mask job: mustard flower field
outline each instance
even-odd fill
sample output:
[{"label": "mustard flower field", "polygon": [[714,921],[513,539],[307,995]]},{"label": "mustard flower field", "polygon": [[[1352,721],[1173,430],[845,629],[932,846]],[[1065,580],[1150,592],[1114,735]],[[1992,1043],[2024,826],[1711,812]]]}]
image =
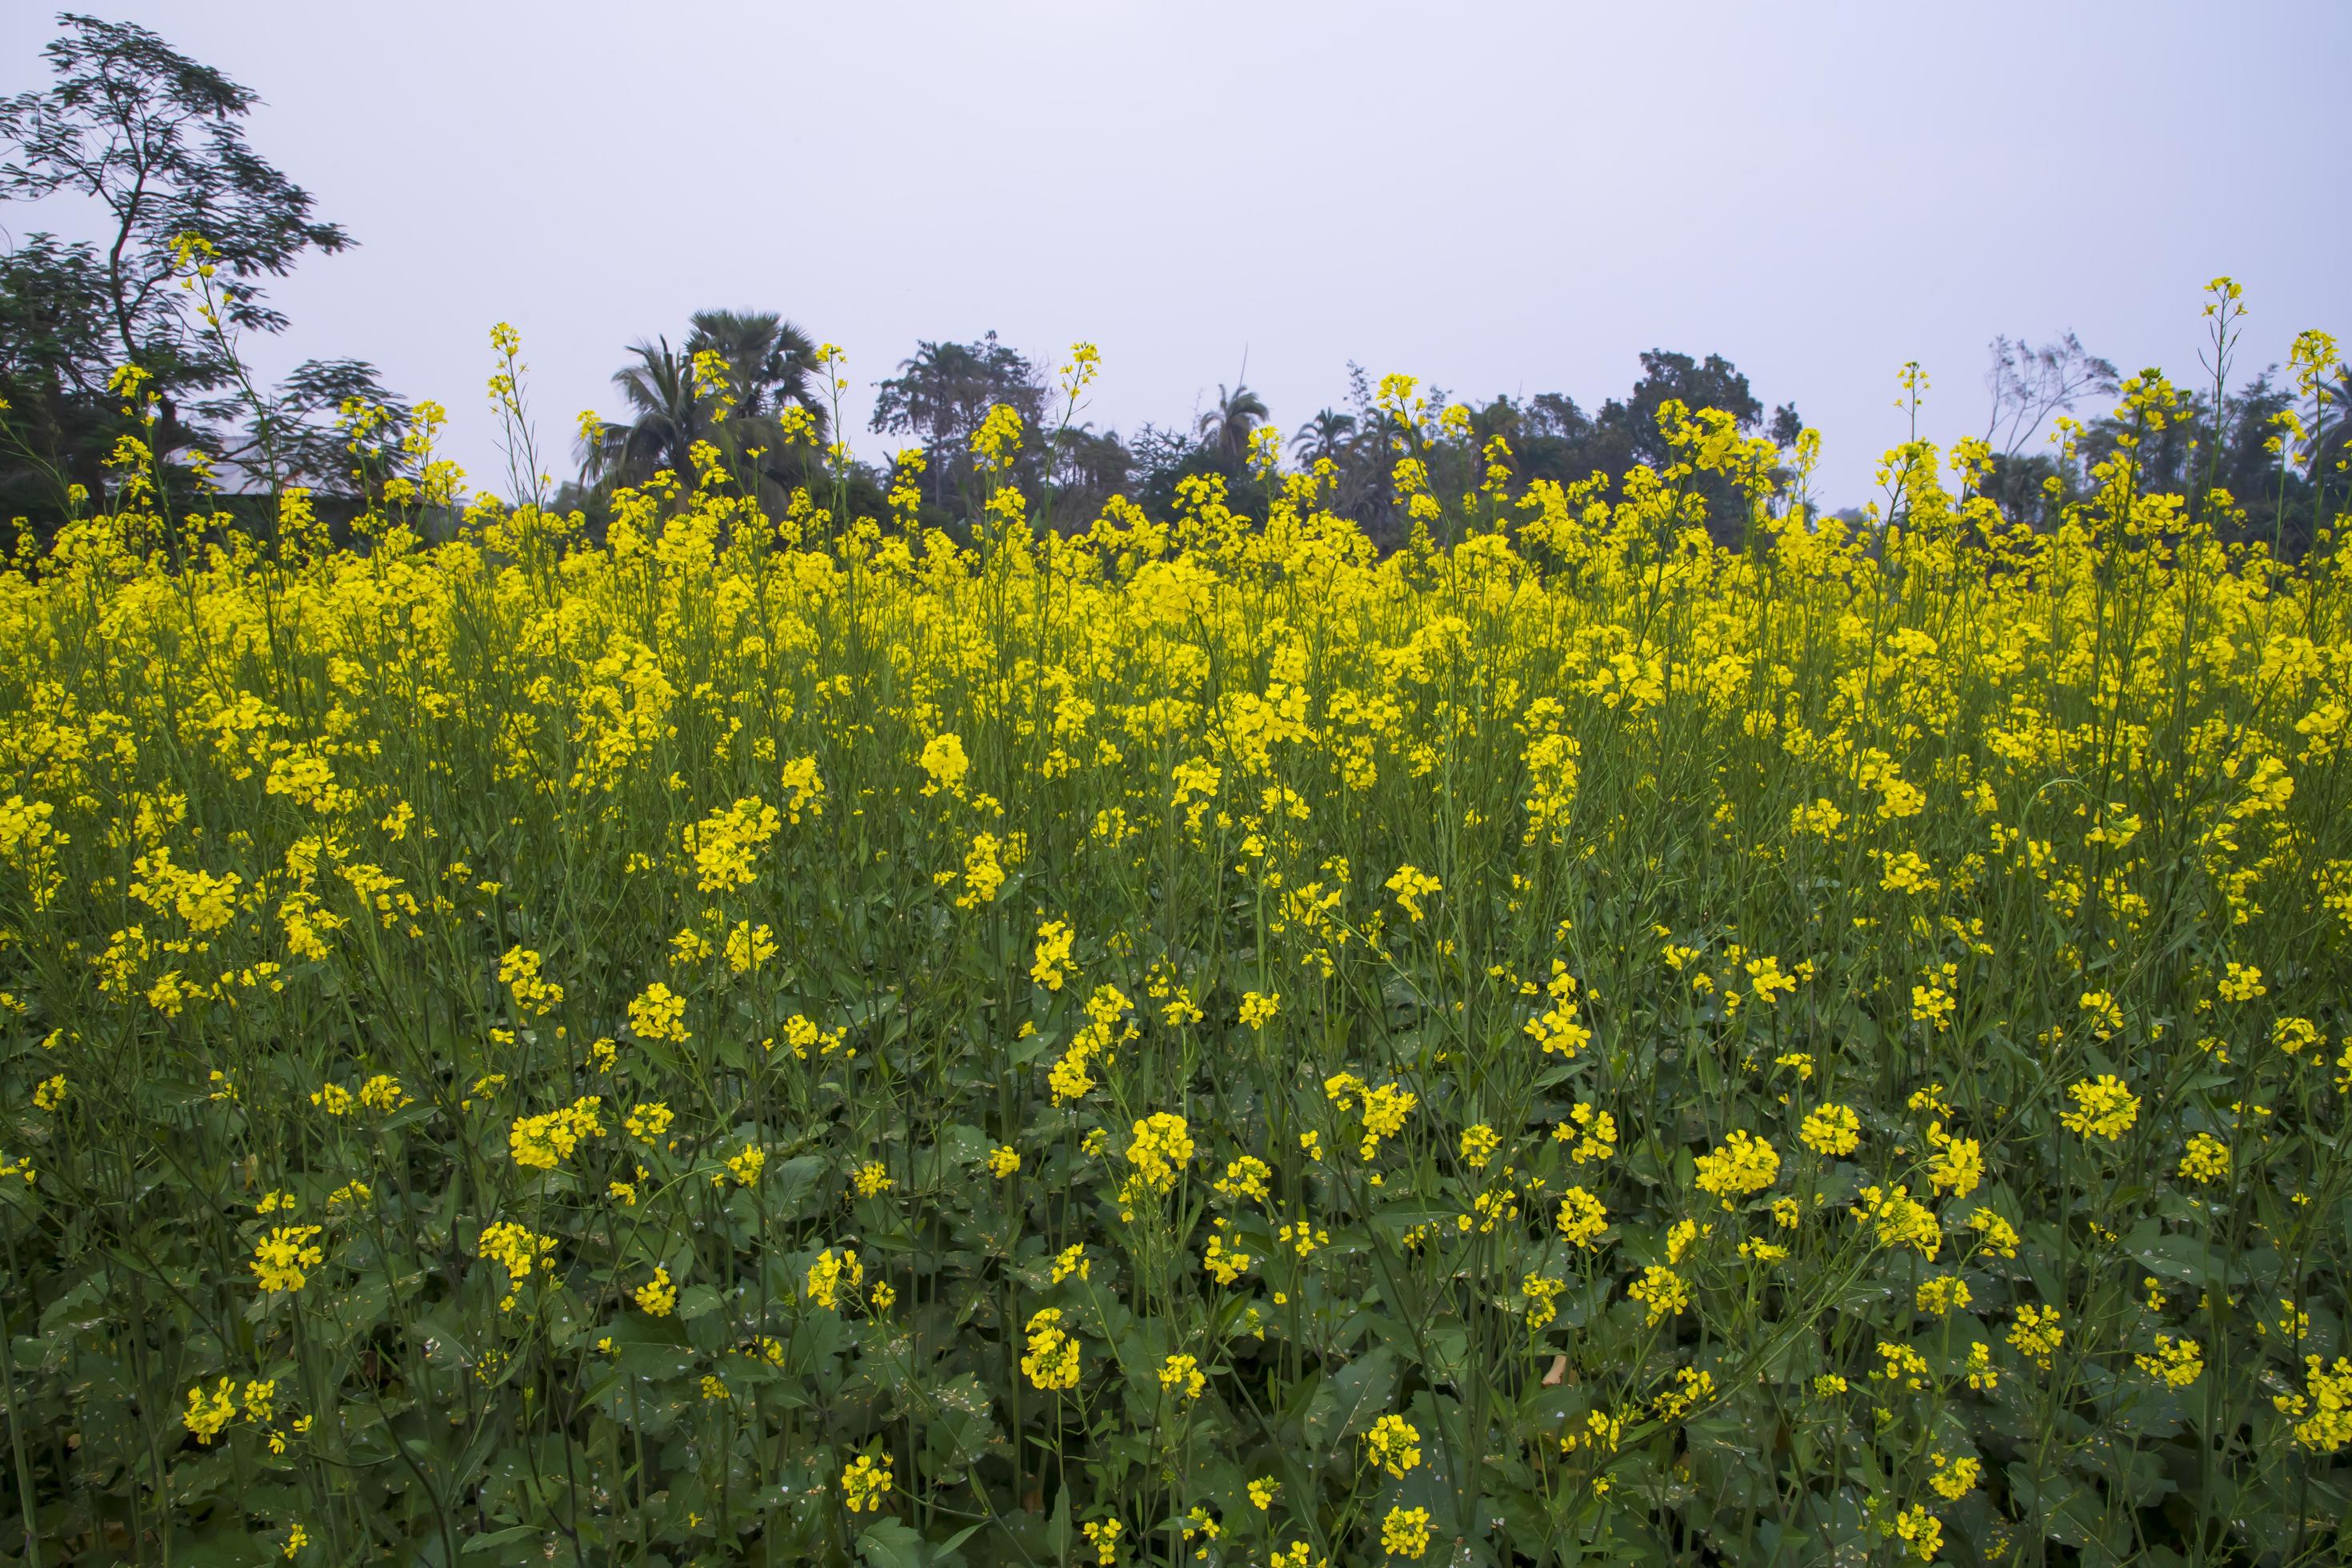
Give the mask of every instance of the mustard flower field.
[{"label": "mustard flower field", "polygon": [[[852,517],[822,484],[763,510],[714,445],[587,523],[533,500],[460,500],[426,409],[348,528],[289,490],[270,530],[175,493],[127,439],[113,494],[0,574],[0,1157],[13,1563],[2313,1563],[2340,1561],[2352,1495],[2352,602],[2330,531],[2293,563],[2141,481],[2137,449],[2177,416],[2169,383],[2126,381],[2116,443],[2048,529],[2012,523],[1982,491],[1983,444],[1895,448],[1881,508],[1841,521],[1803,500],[1809,460],[1699,408],[1661,415],[1676,461],[1611,486],[1517,482],[1506,441],[1486,442],[1458,491],[1431,478],[1467,426],[1401,375],[1381,384],[1409,541],[1383,556],[1260,431],[1251,489],[1188,479],[1171,519],[1122,501],[1074,520],[1005,476],[1033,430],[1004,408],[974,437],[987,521],[966,538],[917,524],[921,458],[902,458],[884,518]],[[356,462],[379,458],[362,405],[347,411]]]}]

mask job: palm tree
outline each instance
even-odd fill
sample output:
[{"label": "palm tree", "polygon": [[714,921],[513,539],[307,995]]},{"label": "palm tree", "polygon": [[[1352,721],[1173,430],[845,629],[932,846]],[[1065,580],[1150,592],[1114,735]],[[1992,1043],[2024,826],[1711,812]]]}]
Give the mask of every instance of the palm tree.
[{"label": "palm tree", "polygon": [[1356,435],[1357,422],[1354,416],[1327,407],[1319,411],[1300,433],[1297,455],[1302,464],[1310,467],[1319,459],[1328,458],[1337,464],[1347,455]]},{"label": "palm tree", "polygon": [[[733,457],[761,452],[758,480],[765,499],[776,501],[805,473],[779,422],[782,408],[795,404],[809,413],[818,441],[825,435],[827,413],[814,346],[803,331],[772,312],[697,311],[684,349],[672,350],[666,338],[631,345],[634,361],[611,377],[630,410],[625,422],[605,422],[583,444],[583,478],[591,486],[640,485],[660,469],[688,477],[692,470],[691,447],[706,441]],[[699,383],[693,368],[696,354],[715,352],[725,361],[731,405]]]},{"label": "palm tree", "polygon": [[1515,399],[1504,395],[1473,412],[1471,418],[1471,445],[1481,452],[1490,439],[1499,436],[1515,447],[1520,443],[1525,425],[1524,411]]},{"label": "palm tree", "polygon": [[693,314],[684,353],[689,357],[699,353],[716,351],[727,363],[730,385],[738,400],[735,414],[740,416],[773,416],[790,404],[797,404],[812,416],[822,439],[828,414],[822,380],[817,374],[816,346],[803,330],[775,313],[707,310]]},{"label": "palm tree", "polygon": [[632,412],[627,423],[606,422],[583,447],[583,473],[591,484],[638,485],[662,468],[683,475],[691,473],[689,447],[712,435],[716,407],[696,392],[690,354],[672,350],[664,336],[656,343],[636,342],[628,351],[638,362],[615,372],[612,378]]},{"label": "palm tree", "polygon": [[1197,430],[1205,444],[1213,446],[1232,461],[1239,462],[1247,455],[1249,437],[1254,428],[1268,417],[1268,408],[1256,393],[1237,381],[1229,395],[1222,383],[1216,409],[1200,416]]}]

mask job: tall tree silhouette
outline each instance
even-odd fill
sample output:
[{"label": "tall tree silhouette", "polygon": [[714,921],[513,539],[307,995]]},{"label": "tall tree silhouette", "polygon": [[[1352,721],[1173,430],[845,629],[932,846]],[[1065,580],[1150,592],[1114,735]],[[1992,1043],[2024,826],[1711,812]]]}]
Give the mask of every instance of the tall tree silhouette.
[{"label": "tall tree silhouette", "polygon": [[1246,456],[1250,433],[1268,418],[1268,408],[1257,393],[1237,381],[1229,393],[1221,383],[1216,407],[1200,416],[1197,427],[1201,437],[1231,461],[1239,462]]},{"label": "tall tree silhouette", "polygon": [[779,415],[786,405],[799,405],[814,420],[821,437],[825,431],[830,412],[823,383],[817,373],[815,343],[803,329],[775,312],[703,310],[691,316],[684,351],[688,358],[703,352],[716,352],[726,363],[740,415],[753,416]]}]

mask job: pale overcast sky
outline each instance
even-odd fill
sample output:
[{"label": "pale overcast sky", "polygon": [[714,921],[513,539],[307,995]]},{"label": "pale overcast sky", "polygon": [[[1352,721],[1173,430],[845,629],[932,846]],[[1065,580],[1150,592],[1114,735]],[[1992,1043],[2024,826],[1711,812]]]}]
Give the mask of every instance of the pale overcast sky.
[{"label": "pale overcast sky", "polygon": [[[2344,141],[2352,5],[1704,5],[733,4],[132,3],[79,0],[105,16],[138,21],[263,95],[249,137],[361,242],[273,289],[295,328],[255,354],[268,370],[315,354],[372,358],[397,391],[451,407],[455,453],[487,484],[499,468],[482,391],[494,321],[521,329],[542,440],[565,452],[577,409],[620,410],[606,380],[632,339],[681,333],[696,307],[773,308],[847,350],[860,453],[890,444],[862,428],[872,385],[924,339],[1001,336],[1043,361],[1080,337],[1101,345],[1106,374],[1088,417],[1122,429],[1183,421],[1243,366],[1286,429],[1345,399],[1345,362],[1417,374],[1464,397],[1563,390],[1589,409],[1630,386],[1651,346],[1731,357],[1767,405],[1792,400],[1826,438],[1825,499],[1865,500],[1877,452],[1903,435],[1894,376],[1913,357],[1932,374],[1929,435],[1981,431],[1986,341],[2071,330],[2127,371],[2152,363],[2194,379],[2201,285],[2226,271],[2248,288],[2247,370],[2279,358],[2299,327],[2352,331]],[[43,84],[49,6],[16,0],[0,12],[0,91]],[[74,216],[0,205],[11,237]]]}]

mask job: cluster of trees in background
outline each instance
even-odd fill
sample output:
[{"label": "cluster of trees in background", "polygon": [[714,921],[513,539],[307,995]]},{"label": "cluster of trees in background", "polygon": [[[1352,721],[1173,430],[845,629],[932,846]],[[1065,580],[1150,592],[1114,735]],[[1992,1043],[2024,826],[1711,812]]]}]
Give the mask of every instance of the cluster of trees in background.
[{"label": "cluster of trees in background", "polygon": [[[395,472],[412,411],[362,359],[307,360],[271,387],[253,383],[222,331],[276,333],[287,325],[262,289],[309,253],[332,254],[353,243],[341,227],[315,216],[313,197],[253,151],[241,130],[257,95],[141,27],[68,13],[47,49],[51,85],[0,100],[0,202],[77,194],[106,220],[94,241],[33,233],[0,258],[0,518],[22,516],[45,528],[108,490],[110,455],[125,434],[147,439],[164,466],[196,479],[200,465],[252,513],[294,485],[348,512],[364,501],[338,416],[356,402],[383,410],[376,437]],[[1239,380],[1193,419],[1122,433],[1061,416],[1045,368],[990,333],[971,342],[924,342],[877,388],[871,430],[925,451],[925,521],[961,528],[978,503],[969,438],[994,405],[1011,405],[1030,432],[1017,471],[1063,526],[1082,526],[1116,493],[1164,516],[1187,476],[1221,475],[1236,499],[1248,496],[1251,434],[1270,418],[1262,396]],[[690,469],[696,442],[719,446],[774,509],[825,468],[831,389],[810,334],[775,311],[713,310],[695,313],[675,348],[667,336],[633,345],[613,379],[625,415],[580,432],[578,477],[556,499],[601,518],[615,488]],[[1467,429],[1431,453],[1440,493],[1475,486],[1490,439],[1504,438],[1516,482],[1609,479],[1670,460],[1656,416],[1667,400],[1727,411],[1744,430],[1791,445],[1803,428],[1793,405],[1767,409],[1728,359],[1653,350],[1630,392],[1589,410],[1560,392],[1467,404]],[[2347,423],[2315,428],[2299,454],[2281,451],[2277,417],[2311,395],[2271,370],[2221,400],[2194,393],[2139,450],[2153,481],[2201,503],[2209,489],[2226,489],[2244,516],[2243,533],[2299,552],[2322,510],[2310,486],[2340,479]],[[2046,525],[2126,432],[2109,418],[2088,420],[2071,462],[2049,451],[2052,421],[2118,389],[2116,370],[2070,335],[2042,345],[1996,339],[1988,379],[1993,491],[2013,518]],[[1403,533],[1391,482],[1394,431],[1361,368],[1350,363],[1345,406],[1322,408],[1286,434],[1291,464],[1334,466],[1334,505],[1386,546]],[[194,312],[180,235],[205,235],[221,301],[217,325]],[[158,399],[151,429],[131,422],[109,380],[122,364],[138,365]],[[850,514],[881,516],[883,471],[850,464]],[[2340,414],[2347,399],[2340,365],[2331,384]],[[724,393],[696,366],[723,364]]]},{"label": "cluster of trees in background", "polygon": [[[100,497],[117,438],[133,431],[109,384],[116,366],[140,366],[159,399],[151,443],[163,460],[184,465],[197,451],[250,485],[349,494],[352,463],[334,419],[347,399],[363,399],[391,410],[395,435],[408,410],[362,360],[308,360],[270,388],[253,385],[228,344],[227,331],[277,333],[289,323],[267,300],[261,280],[285,275],[306,252],[337,253],[352,242],[340,226],[314,216],[312,197],[250,148],[240,125],[257,95],[142,28],[68,13],[45,51],[53,75],[49,89],[0,99],[0,201],[37,200],[63,193],[84,198],[105,223],[99,239],[70,241],[37,232],[0,257],[0,396],[8,399],[8,440],[0,454],[0,514],[54,519],[74,487]],[[178,237],[200,233],[213,246],[221,331],[192,310]]]},{"label": "cluster of trees in background", "polygon": [[[1245,382],[1220,387],[1214,404],[1190,422],[1144,426],[1132,438],[1064,415],[1046,367],[989,334],[972,342],[923,342],[876,390],[870,430],[925,453],[925,521],[951,529],[968,522],[983,489],[971,453],[971,436],[997,405],[1018,411],[1028,436],[1013,471],[1024,484],[1054,496],[1053,515],[1081,528],[1116,494],[1164,517],[1186,477],[1218,475],[1238,504],[1255,489],[1250,437],[1269,421],[1268,405]],[[806,482],[830,414],[811,334],[772,312],[698,311],[677,350],[666,337],[630,348],[630,362],[613,376],[629,414],[583,439],[581,478],[562,499],[593,514],[613,485],[640,485],[660,469],[687,474],[692,443],[709,440],[779,492]],[[1589,415],[1565,394],[1496,398],[1471,410],[1468,435],[1440,445],[1435,480],[1472,486],[1489,438],[1505,437],[1517,478],[1570,481],[1669,461],[1656,414],[1665,400],[1727,410],[1751,431],[1764,416],[1746,378],[1726,359],[1654,351],[1642,355],[1643,375],[1631,393]],[[1349,407],[1322,409],[1285,439],[1294,467],[1330,460],[1337,473],[1335,506],[1391,544],[1399,514],[1391,484],[1394,429],[1361,366],[1349,365]],[[722,356],[732,400],[699,389],[693,360],[706,350]],[[1769,432],[1785,446],[1802,427],[1791,405],[1772,412]],[[806,436],[788,437],[781,416],[794,405],[807,412]],[[867,468],[855,474],[859,487],[879,487],[885,475]]]}]

